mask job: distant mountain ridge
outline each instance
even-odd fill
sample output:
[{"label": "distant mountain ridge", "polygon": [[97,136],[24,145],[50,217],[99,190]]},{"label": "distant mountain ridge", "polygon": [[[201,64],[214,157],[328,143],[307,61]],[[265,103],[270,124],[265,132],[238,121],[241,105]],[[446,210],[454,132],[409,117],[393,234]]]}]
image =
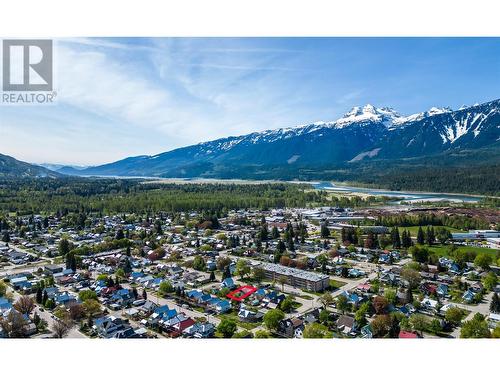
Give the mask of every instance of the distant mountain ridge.
[{"label": "distant mountain ridge", "polygon": [[[241,175],[247,178],[259,178],[261,171],[269,177],[275,168],[289,170],[289,177],[294,178],[294,170],[305,169],[323,169],[328,166],[350,166],[368,161],[437,157],[445,153],[498,147],[500,138],[500,100],[461,108],[455,111],[448,108],[432,108],[427,111],[404,117],[391,108],[377,108],[372,105],[355,107],[338,120],[330,122],[321,122],[293,127],[257,132],[246,135],[228,137],[176,149],[156,155],[131,157],[104,165],[79,170],[69,167],[61,168],[58,172],[74,175],[176,177],[224,177]],[[474,158],[467,158],[472,165]]]},{"label": "distant mountain ridge", "polygon": [[20,161],[12,157],[6,155],[0,154],[0,177],[8,178],[31,177],[50,177],[55,178],[62,177],[63,175],[40,166],[35,165]]}]

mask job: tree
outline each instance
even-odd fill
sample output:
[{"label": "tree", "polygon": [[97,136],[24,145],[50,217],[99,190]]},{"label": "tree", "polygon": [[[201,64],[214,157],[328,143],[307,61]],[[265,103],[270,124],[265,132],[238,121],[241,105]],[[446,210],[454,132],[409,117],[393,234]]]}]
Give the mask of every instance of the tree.
[{"label": "tree", "polygon": [[494,338],[500,338],[500,323],[497,323],[497,324],[492,333],[491,332],[491,337]]},{"label": "tree", "polygon": [[327,292],[324,292],[319,299],[319,301],[323,306],[324,310],[325,309],[334,302],[334,299],[331,293]]},{"label": "tree", "polygon": [[118,268],[115,273],[116,278],[120,281],[125,279],[126,278],[126,274],[123,268]]},{"label": "tree", "polygon": [[46,306],[45,305],[48,299],[48,294],[46,290],[44,290],[42,298],[42,305]]},{"label": "tree", "polygon": [[463,323],[460,333],[460,338],[487,338],[492,337],[487,323],[483,315],[477,312],[472,319]]},{"label": "tree", "polygon": [[413,289],[419,285],[420,283],[421,278],[420,273],[413,269],[409,268],[404,268],[401,272],[401,278],[407,282],[409,286],[410,289]]},{"label": "tree", "polygon": [[487,275],[482,278],[482,282],[484,287],[489,291],[493,290],[493,289],[498,283],[498,279],[497,275],[493,272],[489,272]]},{"label": "tree", "polygon": [[216,277],[214,272],[213,269],[210,273],[210,277],[209,278],[210,282],[212,282],[216,281]]},{"label": "tree", "polygon": [[48,309],[52,309],[55,308],[56,305],[54,299],[50,298],[49,299],[48,298],[44,304],[44,307]]},{"label": "tree", "polygon": [[271,236],[274,240],[275,239],[279,238],[279,232],[276,226],[273,226],[272,230],[271,231]]},{"label": "tree", "polygon": [[65,238],[64,238],[60,240],[58,248],[59,252],[59,253],[61,256],[65,256],[70,250],[70,245],[69,241]]},{"label": "tree", "polygon": [[370,307],[369,303],[367,302],[363,302],[358,309],[355,314],[355,319],[358,324],[358,326],[363,327],[366,323],[366,314],[368,314]]},{"label": "tree", "polygon": [[319,321],[323,324],[327,325],[330,319],[330,313],[328,310],[324,309],[320,311],[319,317]]},{"label": "tree", "polygon": [[173,292],[174,290],[174,289],[172,285],[169,281],[162,281],[159,286],[158,292],[163,296],[167,296],[166,295]]},{"label": "tree", "polygon": [[14,308],[23,314],[29,315],[33,310],[35,308],[35,304],[32,298],[28,296],[21,296],[14,305]]},{"label": "tree", "polygon": [[419,246],[415,246],[410,248],[410,251],[412,255],[414,260],[420,263],[426,263],[428,260],[429,256],[429,252],[427,248]]},{"label": "tree", "polygon": [[2,232],[2,241],[6,243],[9,243],[10,241],[10,234],[8,230],[6,230]]},{"label": "tree", "polygon": [[344,295],[340,295],[337,297],[336,304],[336,308],[342,312],[344,314],[345,312],[348,308],[348,300],[346,296]]},{"label": "tree", "polygon": [[294,303],[293,297],[289,296],[288,296],[280,303],[279,307],[282,311],[287,312],[291,312],[293,308],[293,301]]},{"label": "tree", "polygon": [[243,331],[235,332],[232,337],[233,338],[253,338],[254,336],[252,332],[247,330],[241,330]]},{"label": "tree", "polygon": [[419,332],[421,335],[423,331],[427,329],[428,325],[428,321],[427,319],[424,315],[420,314],[414,314],[410,317],[409,322],[410,324],[414,330]]},{"label": "tree", "polygon": [[389,332],[392,326],[392,318],[389,314],[386,314],[382,315],[376,315],[370,324],[372,328],[373,333],[375,337],[384,337],[389,334]]},{"label": "tree", "polygon": [[57,319],[52,325],[52,329],[55,338],[62,338],[67,335],[70,329],[70,321],[65,319],[64,320],[60,319]]},{"label": "tree", "polygon": [[231,264],[231,260],[229,257],[225,257],[221,256],[217,258],[217,268],[219,271],[223,271],[225,268]]},{"label": "tree", "polygon": [[236,266],[236,274],[240,276],[240,279],[243,279],[246,275],[250,274],[250,272],[251,270],[249,265],[246,260],[242,259],[241,259],[237,261]]},{"label": "tree", "polygon": [[204,271],[206,267],[206,265],[205,260],[199,255],[195,257],[193,261],[193,268],[196,270],[200,271]]},{"label": "tree", "polygon": [[321,226],[320,232],[321,234],[321,238],[329,238],[330,236],[330,231],[326,223],[323,223]]},{"label": "tree", "polygon": [[389,305],[389,301],[385,297],[379,296],[375,296],[373,300],[373,306],[375,310],[376,314],[385,314]]},{"label": "tree", "polygon": [[[260,339],[265,339],[270,338],[270,335],[268,331],[264,330],[258,330],[257,332],[256,330],[254,337]],[[275,227],[272,228],[275,229]]]},{"label": "tree", "polygon": [[494,293],[492,297],[492,300],[490,306],[490,311],[496,313],[500,312],[500,299],[497,293]]},{"label": "tree", "polygon": [[252,276],[254,280],[258,283],[260,283],[265,277],[265,272],[262,268],[256,267],[252,269]]},{"label": "tree", "polygon": [[2,280],[0,280],[0,297],[2,297],[6,295],[7,287],[6,283]]},{"label": "tree", "polygon": [[413,245],[411,237],[410,231],[403,230],[401,241],[402,241],[402,247],[406,249],[407,249]]},{"label": "tree", "polygon": [[115,235],[115,239],[117,240],[121,240],[125,238],[124,232],[122,228],[120,228],[116,231]]},{"label": "tree", "polygon": [[451,307],[446,311],[445,316],[446,321],[450,323],[455,326],[458,326],[461,322],[464,315],[463,311],[460,308],[456,307]]},{"label": "tree", "polygon": [[27,322],[24,318],[21,313],[12,308],[6,317],[0,317],[0,326],[7,335],[8,337],[13,338],[23,338],[27,336]]},{"label": "tree", "polygon": [[437,229],[436,233],[436,237],[438,241],[442,244],[444,244],[452,237],[450,231],[443,227],[441,227]]},{"label": "tree", "polygon": [[431,246],[433,245],[435,241],[435,237],[434,230],[432,226],[428,226],[426,232],[426,241],[429,246]]},{"label": "tree", "polygon": [[397,227],[393,227],[393,228],[391,231],[391,235],[392,243],[394,248],[400,248],[401,246],[401,241],[399,231]]},{"label": "tree", "polygon": [[40,288],[37,288],[36,295],[36,301],[38,304],[42,304],[43,299],[43,295],[42,288],[38,287]]},{"label": "tree", "polygon": [[80,301],[84,302],[90,299],[96,300],[97,302],[98,298],[96,292],[91,290],[82,290],[84,291],[80,291],[78,296],[80,300]]},{"label": "tree", "polygon": [[147,293],[146,289],[143,289],[142,294],[142,299],[147,300]]},{"label": "tree", "polygon": [[390,304],[394,304],[396,303],[397,295],[395,290],[390,288],[386,288],[384,292],[384,296],[388,301]]},{"label": "tree", "polygon": [[70,319],[74,320],[74,321],[82,319],[85,315],[85,310],[82,304],[72,304],[69,309],[69,315]]},{"label": "tree", "polygon": [[281,284],[282,288],[282,292],[284,292],[284,285],[288,283],[288,277],[284,275],[280,275],[278,278],[278,282]]},{"label": "tree", "polygon": [[274,309],[267,312],[266,312],[263,318],[264,325],[271,331],[273,331],[277,330],[279,326],[279,322],[285,318],[285,313],[282,311],[278,309]]},{"label": "tree", "polygon": [[222,279],[223,280],[228,279],[226,278],[231,278],[232,276],[230,267],[229,265],[227,266],[226,267],[223,272]]},{"label": "tree", "polygon": [[423,227],[419,226],[417,234],[417,242],[419,245],[423,245],[425,241],[424,233],[422,228]]},{"label": "tree", "polygon": [[155,232],[159,235],[161,235],[163,234],[162,223],[160,220],[156,220],[155,225],[154,223],[154,228]]},{"label": "tree", "polygon": [[224,338],[229,338],[233,336],[237,329],[237,325],[235,321],[232,319],[228,319],[230,318],[223,317],[217,327],[217,332],[218,332],[223,335]]},{"label": "tree", "polygon": [[492,262],[492,258],[489,254],[481,253],[479,254],[477,254],[474,260],[474,265],[484,270],[489,269],[489,267]]},{"label": "tree", "polygon": [[89,299],[82,303],[84,308],[85,312],[89,318],[92,318],[101,312],[101,307],[98,301],[97,301],[93,299]]},{"label": "tree", "polygon": [[332,338],[333,336],[332,332],[329,331],[327,327],[318,323],[312,322],[314,323],[307,324],[304,329],[303,334],[303,338]]},{"label": "tree", "polygon": [[75,272],[77,268],[77,264],[76,257],[73,251],[71,251],[66,254],[66,268],[68,269],[72,269],[74,273]]}]

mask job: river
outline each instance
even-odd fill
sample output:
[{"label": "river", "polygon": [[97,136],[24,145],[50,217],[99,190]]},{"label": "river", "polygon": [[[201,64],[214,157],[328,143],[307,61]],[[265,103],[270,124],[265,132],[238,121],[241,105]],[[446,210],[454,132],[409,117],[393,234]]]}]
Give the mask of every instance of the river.
[{"label": "river", "polygon": [[395,191],[380,189],[376,189],[356,187],[341,185],[336,185],[330,182],[319,182],[313,184],[314,188],[321,190],[344,192],[361,193],[365,194],[401,198],[400,202],[410,202],[433,201],[438,201],[467,202],[475,203],[479,201],[482,197],[466,195],[447,193],[418,192]]}]

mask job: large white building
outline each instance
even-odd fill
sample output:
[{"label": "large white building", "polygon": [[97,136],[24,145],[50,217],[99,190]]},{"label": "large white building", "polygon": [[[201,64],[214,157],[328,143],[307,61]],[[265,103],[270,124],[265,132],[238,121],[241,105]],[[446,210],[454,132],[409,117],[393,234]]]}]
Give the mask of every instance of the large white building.
[{"label": "large white building", "polygon": [[271,263],[262,263],[259,267],[263,269],[266,277],[274,281],[278,281],[281,276],[285,276],[287,280],[286,284],[302,289],[313,291],[321,291],[329,286],[329,277],[326,275],[302,270]]}]

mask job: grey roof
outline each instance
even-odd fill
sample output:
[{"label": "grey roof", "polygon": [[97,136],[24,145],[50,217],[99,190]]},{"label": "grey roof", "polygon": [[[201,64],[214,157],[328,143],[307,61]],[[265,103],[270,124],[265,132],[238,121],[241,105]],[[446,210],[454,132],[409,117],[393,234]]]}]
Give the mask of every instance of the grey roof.
[{"label": "grey roof", "polygon": [[260,267],[265,270],[277,273],[282,275],[291,276],[303,279],[314,282],[316,282],[330,278],[326,275],[302,270],[289,267],[283,266],[279,264],[266,263],[262,263]]}]

